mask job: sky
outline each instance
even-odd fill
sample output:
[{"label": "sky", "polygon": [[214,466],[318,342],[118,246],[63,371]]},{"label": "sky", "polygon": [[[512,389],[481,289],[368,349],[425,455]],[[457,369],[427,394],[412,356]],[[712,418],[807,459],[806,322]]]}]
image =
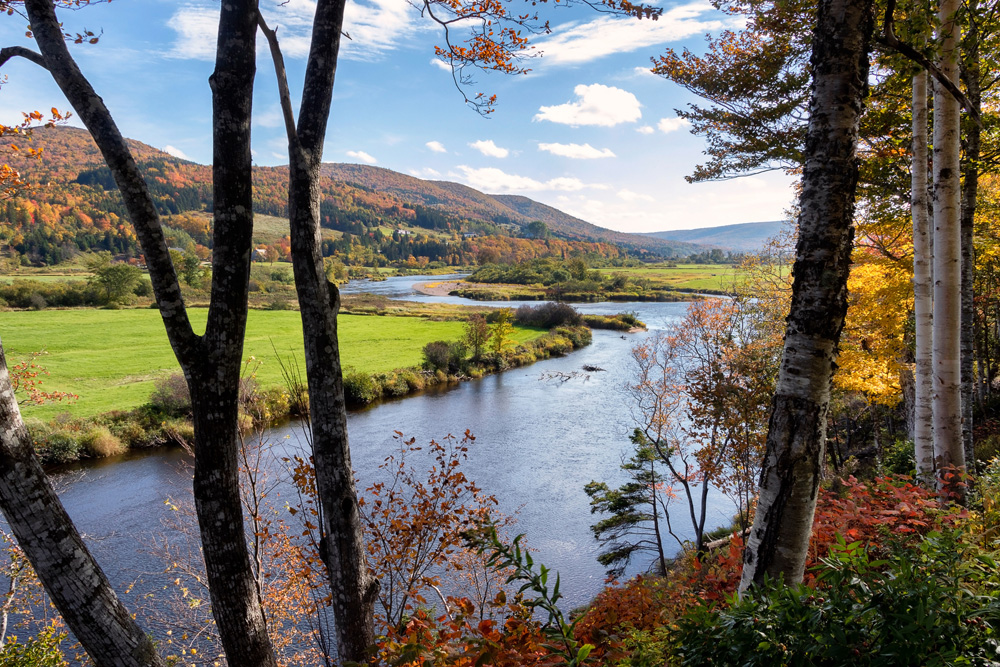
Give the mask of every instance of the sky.
[{"label": "sky", "polygon": [[[703,142],[675,112],[698,98],[650,71],[650,59],[668,48],[703,51],[706,35],[734,25],[705,1],[664,2],[661,20],[637,20],[597,12],[584,5],[545,9],[552,33],[533,37],[527,75],[480,72],[466,94],[497,94],[497,109],[486,119],[465,105],[448,67],[434,57],[434,47],[443,43],[441,30],[406,0],[351,0],[347,8],[346,28],[323,161],[370,164],[427,179],[456,181],[491,194],[521,194],[603,227],[629,232],[647,232],[783,219],[792,199],[791,178],[776,172],[714,183],[688,184],[683,178],[705,159]],[[204,165],[211,162],[211,98],[207,80],[213,69],[218,2],[196,0],[117,0],[59,14],[68,33],[90,30],[101,35],[98,44],[72,46],[74,56],[115,117],[123,135]],[[287,165],[287,148],[270,56],[260,36],[254,105],[253,158],[261,166]],[[14,59],[2,68],[7,80],[0,87],[0,123],[19,122],[22,111],[69,107],[45,71],[26,61]],[[300,93],[314,2],[310,0],[261,0],[262,10],[283,46],[293,100]],[[26,21],[16,14],[0,22],[1,45],[33,45],[25,35]]]}]

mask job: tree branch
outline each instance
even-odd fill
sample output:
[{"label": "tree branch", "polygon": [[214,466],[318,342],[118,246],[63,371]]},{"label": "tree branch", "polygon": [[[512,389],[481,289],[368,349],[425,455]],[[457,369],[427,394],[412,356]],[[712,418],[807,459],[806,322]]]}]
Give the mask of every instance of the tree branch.
[{"label": "tree branch", "polygon": [[897,0],[888,0],[884,16],[883,31],[881,35],[875,35],[874,40],[877,44],[894,50],[919,65],[930,73],[940,85],[948,91],[970,115],[980,127],[984,127],[979,110],[975,108],[965,94],[928,58],[911,46],[899,40],[894,33],[894,12]]},{"label": "tree branch", "polygon": [[49,69],[42,55],[25,47],[19,46],[11,46],[0,49],[0,68],[12,58],[17,57],[21,57],[26,59],[45,69]]},{"label": "tree branch", "polygon": [[269,28],[263,16],[258,9],[257,20],[258,26],[268,42],[275,70],[279,91],[279,98],[284,120],[289,145],[297,151],[302,150],[295,124],[294,113],[287,80],[287,75],[282,53],[277,38],[276,31]]}]

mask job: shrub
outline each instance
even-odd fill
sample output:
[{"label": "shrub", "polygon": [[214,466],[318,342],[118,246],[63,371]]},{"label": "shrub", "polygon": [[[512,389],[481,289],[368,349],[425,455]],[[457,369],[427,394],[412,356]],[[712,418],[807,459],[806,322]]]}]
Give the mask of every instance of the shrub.
[{"label": "shrub", "polygon": [[349,404],[360,405],[366,405],[382,397],[382,388],[376,378],[369,374],[359,371],[351,371],[344,376],[344,383],[345,399]]},{"label": "shrub", "polygon": [[48,305],[47,300],[40,294],[34,291],[28,298],[28,307],[32,310],[40,310],[45,309]]},{"label": "shrub", "polygon": [[90,455],[96,458],[104,458],[124,453],[127,449],[120,439],[112,433],[107,426],[99,425],[90,428],[81,436],[78,441],[81,447],[85,449]]},{"label": "shrub", "polygon": [[1000,594],[995,590],[1000,581],[994,569],[981,561],[985,555],[961,540],[955,532],[931,533],[914,548],[896,548],[886,560],[874,560],[860,543],[839,543],[816,571],[817,589],[769,584],[753,589],[721,611],[700,606],[678,622],[675,657],[687,664],[794,665],[914,665],[995,664],[998,654],[995,638],[1000,625]]},{"label": "shrub", "polygon": [[514,318],[516,323],[523,325],[549,329],[559,326],[577,326],[583,323],[582,315],[568,304],[550,302],[535,306],[523,305],[517,308]]},{"label": "shrub", "polygon": [[409,369],[401,371],[401,376],[408,386],[409,391],[419,391],[425,388],[425,382],[423,377],[418,373]]},{"label": "shrub", "polygon": [[146,429],[136,421],[131,419],[115,420],[110,426],[110,431],[124,443],[129,447],[136,447],[148,444],[148,435]]},{"label": "shrub", "polygon": [[60,648],[61,643],[66,637],[65,633],[56,634],[54,626],[48,626],[40,631],[36,636],[27,638],[24,642],[20,642],[17,636],[9,636],[0,650],[0,667],[61,667],[67,664],[65,657]]},{"label": "shrub", "polygon": [[441,370],[447,373],[456,374],[461,372],[466,364],[465,360],[467,349],[463,343],[459,342],[434,341],[425,345],[423,352],[425,360],[424,365],[429,370]]},{"label": "shrub", "polygon": [[278,296],[271,301],[267,306],[267,309],[273,311],[282,311],[291,309],[291,305],[287,298],[283,296]]},{"label": "shrub", "polygon": [[154,390],[150,397],[150,404],[156,409],[160,410],[169,415],[177,415],[189,413],[191,409],[191,399],[187,383],[183,375],[179,373],[174,373],[166,377],[156,380],[154,384]]},{"label": "shrub", "polygon": [[913,475],[916,469],[914,445],[912,441],[902,439],[897,440],[886,447],[883,453],[881,464],[881,469],[884,474],[907,475]]},{"label": "shrub", "polygon": [[404,377],[400,373],[394,372],[380,378],[382,384],[383,394],[394,397],[398,397],[406,395],[410,390],[409,385]]},{"label": "shrub", "polygon": [[[171,442],[186,447],[193,445],[194,439],[194,425],[185,419],[175,419],[163,423],[163,432],[165,437]],[[241,429],[245,424],[241,423]]]},{"label": "shrub", "polygon": [[987,462],[1000,455],[1000,433],[994,433],[978,440],[974,446],[974,452],[976,460],[982,462]]},{"label": "shrub", "polygon": [[43,463],[65,463],[79,460],[81,451],[80,445],[74,436],[64,431],[51,431],[43,441],[35,440],[36,448]]},{"label": "shrub", "polygon": [[445,341],[435,341],[426,344],[423,349],[424,361],[424,366],[430,370],[447,369],[449,357],[449,343]]}]

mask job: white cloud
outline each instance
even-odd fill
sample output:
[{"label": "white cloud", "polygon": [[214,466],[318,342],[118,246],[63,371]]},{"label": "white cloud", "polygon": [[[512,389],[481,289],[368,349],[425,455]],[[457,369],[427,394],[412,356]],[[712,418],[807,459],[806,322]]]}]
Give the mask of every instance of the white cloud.
[{"label": "white cloud", "polygon": [[677,117],[671,118],[662,118],[657,125],[659,130],[665,133],[670,133],[691,125],[687,119]]},{"label": "white cloud", "polygon": [[499,158],[504,158],[508,156],[510,152],[508,149],[497,146],[493,140],[480,140],[467,144],[471,147],[479,151],[484,155]]},{"label": "white cloud", "polygon": [[[348,4],[345,11],[345,31],[351,39],[343,39],[341,45],[342,56],[347,59],[372,61],[405,44],[406,38],[429,27],[414,21],[419,15],[410,4],[396,0],[357,0]],[[170,56],[190,59],[215,60],[219,10],[209,4],[189,4],[176,12],[167,24],[178,34]],[[285,58],[295,59],[307,57],[310,48],[312,24],[316,6],[315,0],[286,0],[278,4],[264,3],[261,8],[270,26],[278,29],[278,38]],[[258,48],[264,51],[267,47],[263,39],[258,39]]]},{"label": "white cloud", "polygon": [[657,21],[628,18],[601,17],[583,24],[573,24],[563,29],[557,27],[550,38],[537,42],[538,49],[544,54],[544,64],[577,64],[592,61],[606,56],[639,50],[647,50],[653,46],[676,41],[707,32],[716,32],[727,25],[722,19],[703,19],[702,15],[714,11],[709,3],[696,1],[688,4],[675,7],[665,12]]},{"label": "white cloud", "polygon": [[544,182],[528,177],[508,173],[496,168],[474,168],[463,165],[456,167],[460,171],[450,176],[459,178],[472,187],[488,193],[530,192],[547,191],[577,191],[589,187],[577,178],[559,177]]},{"label": "white cloud", "polygon": [[574,93],[580,100],[560,105],[540,107],[539,113],[534,116],[534,120],[544,120],[573,126],[592,125],[609,127],[626,122],[635,122],[641,117],[640,104],[637,98],[630,92],[614,87],[605,86],[601,84],[585,85],[581,84],[574,87]]},{"label": "white cloud", "polygon": [[186,160],[191,160],[184,152],[177,148],[171,145],[167,145],[163,147],[163,151],[175,157]]},{"label": "white cloud", "polygon": [[637,128],[635,130],[641,134],[647,135],[652,134],[656,131],[652,126],[645,125]]},{"label": "white cloud", "polygon": [[555,155],[576,159],[594,159],[616,157],[614,153],[609,148],[599,149],[592,147],[589,143],[581,145],[573,143],[569,144],[549,143],[538,143],[539,150],[547,151]]},{"label": "white cloud", "polygon": [[371,155],[363,151],[347,151],[346,155],[362,162],[369,164],[375,164],[377,161],[377,159]]},{"label": "white cloud", "polygon": [[622,189],[617,192],[617,196],[621,199],[627,202],[643,201],[650,202],[654,202],[654,197],[646,194],[633,192],[627,189]]},{"label": "white cloud", "polygon": [[[429,22],[417,22],[419,14],[410,3],[396,0],[360,0],[348,3],[345,12],[345,31],[352,36],[350,40],[344,39],[341,43],[349,58],[364,60],[374,60],[385,53],[396,49],[405,44],[408,37],[424,29],[430,29]],[[297,0],[303,3],[315,7],[315,0]]]},{"label": "white cloud", "polygon": [[172,50],[168,55],[178,58],[214,61],[216,55],[216,51],[219,15],[218,9],[207,7],[198,7],[190,6],[177,11],[168,22],[168,26],[178,34]]},{"label": "white cloud", "polygon": [[440,142],[436,141],[429,141],[424,145],[428,148],[433,152],[438,153],[446,153],[447,149]]},{"label": "white cloud", "polygon": [[435,67],[442,70],[451,73],[452,69],[451,65],[437,58],[430,59],[430,64]]},{"label": "white cloud", "polygon": [[439,178],[442,174],[435,169],[427,167],[427,168],[409,170],[410,174],[415,177],[428,179],[433,178]]},{"label": "white cloud", "polygon": [[647,77],[656,79],[657,75],[653,73],[650,67],[635,67],[633,70],[634,76],[638,78],[643,78]]}]

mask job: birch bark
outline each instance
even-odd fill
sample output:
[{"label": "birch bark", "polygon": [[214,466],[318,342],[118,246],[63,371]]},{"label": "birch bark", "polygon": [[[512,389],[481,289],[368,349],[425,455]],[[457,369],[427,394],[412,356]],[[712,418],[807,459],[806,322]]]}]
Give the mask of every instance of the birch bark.
[{"label": "birch bark", "polygon": [[914,441],[917,476],[926,485],[931,486],[935,477],[931,400],[932,394],[932,317],[931,246],[928,204],[928,121],[927,88],[928,76],[925,70],[912,77],[912,131],[913,137],[911,175],[911,213],[913,228],[914,260],[915,364]]},{"label": "birch bark", "polygon": [[770,420],[757,509],[745,552],[740,590],[762,582],[766,576],[784,578],[785,583],[801,582],[825,454],[825,431],[832,373],[847,306],[847,281],[853,235],[852,221],[858,173],[856,152],[860,118],[867,89],[869,41],[872,29],[872,0],[820,0],[813,38],[813,79],[805,157],[791,309],[787,322],[783,354]]},{"label": "birch bark", "polygon": [[[933,162],[934,178],[933,201],[934,246],[933,279],[933,421],[935,465],[942,488],[941,471],[946,468],[964,469],[965,461],[962,433],[961,368],[961,236],[960,219],[959,152],[960,104],[940,83],[934,82],[934,111]],[[939,9],[940,22],[938,67],[949,81],[957,83],[959,28],[956,16],[960,6],[960,0],[942,0]]]}]

